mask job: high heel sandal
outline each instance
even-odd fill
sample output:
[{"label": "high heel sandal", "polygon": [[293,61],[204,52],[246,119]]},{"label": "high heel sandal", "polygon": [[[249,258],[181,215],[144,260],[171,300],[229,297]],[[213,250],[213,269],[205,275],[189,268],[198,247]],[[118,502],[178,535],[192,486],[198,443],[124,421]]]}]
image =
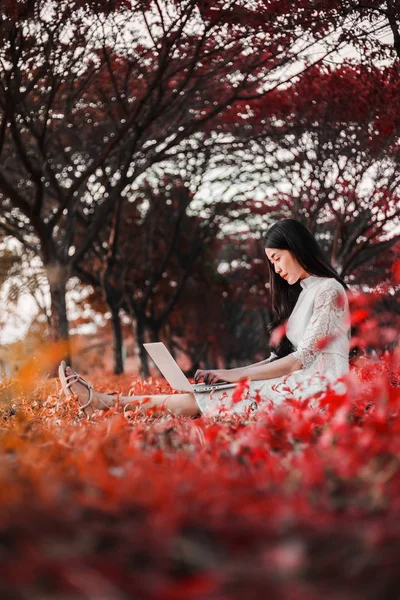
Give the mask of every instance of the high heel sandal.
[{"label": "high heel sandal", "polygon": [[[93,393],[94,391],[92,383],[82,378],[79,374],[75,372],[70,375],[66,375],[66,365],[65,361],[62,361],[59,367],[58,371],[59,377],[63,391],[67,398],[72,397],[77,395],[72,392],[71,386],[76,383],[80,383],[84,385],[89,392],[89,397],[86,403],[80,405],[79,411],[85,413],[88,421],[90,419],[90,415],[85,412],[85,409],[91,405],[93,400],[94,395]],[[100,398],[97,398],[104,404],[107,409],[111,408]]]}]

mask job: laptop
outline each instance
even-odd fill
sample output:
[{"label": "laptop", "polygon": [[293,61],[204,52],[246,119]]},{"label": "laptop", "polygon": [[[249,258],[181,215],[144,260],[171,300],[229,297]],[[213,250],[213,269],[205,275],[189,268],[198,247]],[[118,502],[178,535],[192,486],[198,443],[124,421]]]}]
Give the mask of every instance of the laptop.
[{"label": "laptop", "polygon": [[142,344],[158,368],[169,384],[175,391],[196,392],[210,392],[214,390],[225,389],[235,387],[236,383],[231,383],[223,382],[210,385],[204,383],[200,384],[191,384],[182,371],[166,347],[162,342],[148,343]]}]

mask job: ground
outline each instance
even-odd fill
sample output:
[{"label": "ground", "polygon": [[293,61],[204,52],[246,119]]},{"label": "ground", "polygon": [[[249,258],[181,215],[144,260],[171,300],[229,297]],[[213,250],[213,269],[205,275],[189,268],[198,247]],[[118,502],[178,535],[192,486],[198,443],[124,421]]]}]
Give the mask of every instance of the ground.
[{"label": "ground", "polygon": [[[320,410],[311,409],[307,403],[290,401],[276,412],[265,402],[257,413],[242,418],[194,419],[122,411],[117,407],[88,422],[78,414],[76,401],[63,399],[56,380],[48,380],[43,386],[21,389],[16,382],[3,383],[0,476],[0,598],[21,599],[95,599],[118,600],[133,598],[168,600],[261,598],[316,599],[322,598],[362,600],[400,597],[398,566],[400,542],[399,508],[400,504],[400,417],[399,356],[352,370],[350,390],[344,397],[330,393],[320,398]],[[105,390],[147,394],[170,390],[164,381],[151,379],[145,382],[129,376],[98,378],[93,382]]]}]

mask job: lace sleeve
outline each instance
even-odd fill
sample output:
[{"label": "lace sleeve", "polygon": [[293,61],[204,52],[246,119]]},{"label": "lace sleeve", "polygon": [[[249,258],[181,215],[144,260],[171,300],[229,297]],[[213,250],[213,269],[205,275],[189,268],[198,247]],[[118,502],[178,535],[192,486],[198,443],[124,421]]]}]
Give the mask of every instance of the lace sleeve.
[{"label": "lace sleeve", "polygon": [[339,282],[335,280],[331,280],[325,285],[318,292],[315,298],[312,315],[303,337],[293,355],[297,359],[302,363],[303,368],[308,368],[321,353],[329,353],[332,345],[339,335],[347,335],[346,317],[348,310],[348,306],[347,297],[344,289]]}]

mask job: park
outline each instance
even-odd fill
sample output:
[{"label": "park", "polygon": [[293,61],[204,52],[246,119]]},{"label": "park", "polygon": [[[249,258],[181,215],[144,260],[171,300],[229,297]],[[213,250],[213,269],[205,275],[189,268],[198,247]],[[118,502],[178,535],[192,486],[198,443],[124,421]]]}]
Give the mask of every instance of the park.
[{"label": "park", "polygon": [[[400,522],[400,17],[399,0],[298,0],[1,0],[0,25],[0,598],[7,600],[259,600],[394,600],[400,597]],[[298,347],[287,348],[296,323],[279,310],[279,293],[293,310],[326,277],[336,278],[335,313],[348,310],[345,369],[322,390],[282,388],[279,404],[266,389],[252,397],[252,408],[239,411],[257,378],[244,369],[272,358],[264,379],[292,376],[306,368]],[[192,417],[151,403],[150,396],[177,397],[143,345],[163,341],[192,386],[196,372],[224,374],[220,379],[234,382],[230,408],[215,401],[212,417],[202,410]],[[306,259],[292,250],[277,257],[270,233],[276,224],[296,221],[319,247]],[[82,403],[57,375],[63,360],[99,393],[114,397],[107,409],[84,413]],[[336,340],[328,326],[314,351],[325,357]],[[145,398],[136,404],[123,401],[126,397]]]}]

